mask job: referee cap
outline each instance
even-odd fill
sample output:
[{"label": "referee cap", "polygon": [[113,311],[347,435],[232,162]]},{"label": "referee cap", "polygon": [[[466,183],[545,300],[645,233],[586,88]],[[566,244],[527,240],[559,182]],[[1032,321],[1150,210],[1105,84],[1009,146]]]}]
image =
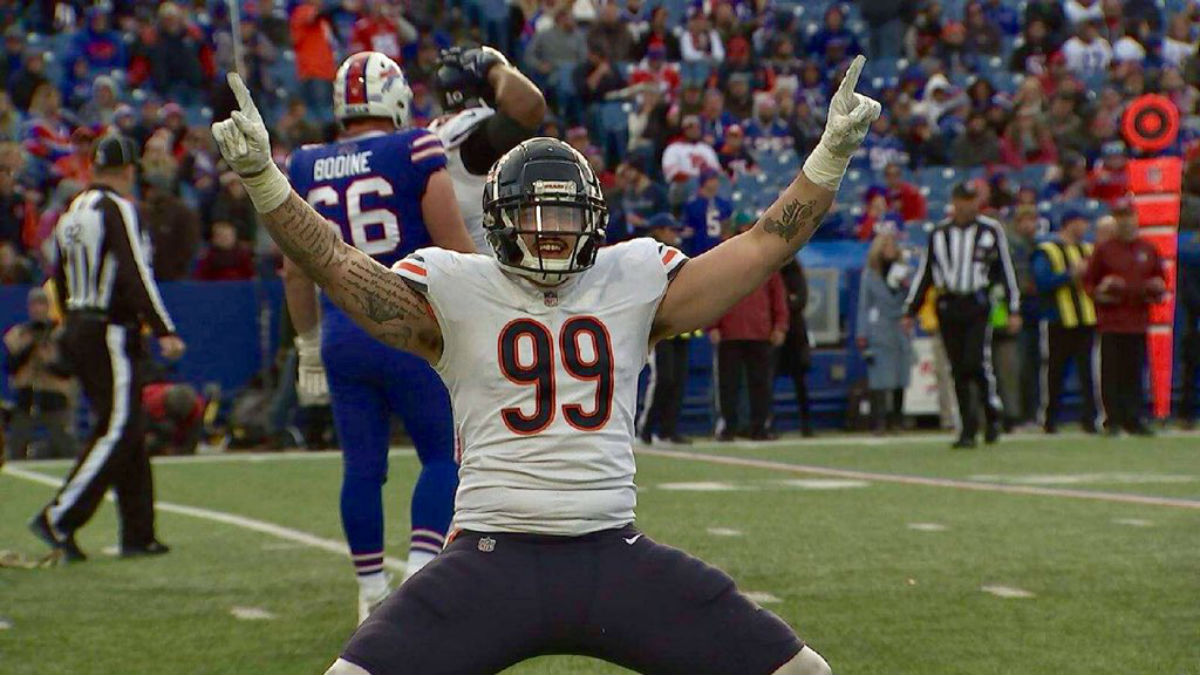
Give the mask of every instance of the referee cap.
[{"label": "referee cap", "polygon": [[138,157],[134,144],[128,137],[113,133],[106,135],[97,141],[93,150],[93,165],[98,168],[119,168],[137,163]]},{"label": "referee cap", "polygon": [[958,183],[952,190],[951,197],[959,199],[975,199],[978,195],[978,191],[972,180],[968,179]]}]

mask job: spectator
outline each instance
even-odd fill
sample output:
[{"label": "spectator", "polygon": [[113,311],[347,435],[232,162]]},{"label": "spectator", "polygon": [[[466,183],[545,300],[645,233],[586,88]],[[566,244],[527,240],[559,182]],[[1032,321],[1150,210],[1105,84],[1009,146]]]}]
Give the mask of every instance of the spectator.
[{"label": "spectator", "polygon": [[627,25],[621,21],[620,10],[616,2],[608,2],[601,6],[598,12],[597,22],[591,27],[587,39],[589,49],[601,52],[607,62],[626,62],[630,60],[634,51],[634,44],[633,37]]},{"label": "spectator", "polygon": [[215,221],[212,226],[211,242],[199,259],[193,277],[201,281],[229,281],[248,280],[254,277],[254,263],[252,255],[245,245],[238,241],[236,227],[228,221]]},{"label": "spectator", "polygon": [[22,121],[21,113],[14,106],[8,92],[4,91],[0,91],[0,143],[10,142],[19,140]]},{"label": "spectator", "polygon": [[791,146],[794,142],[790,129],[786,120],[781,118],[774,98],[767,94],[761,94],[756,96],[754,116],[746,122],[745,132],[753,150],[760,153],[765,152],[777,153]]},{"label": "spectator", "polygon": [[0,285],[27,285],[35,282],[35,269],[29,260],[21,255],[16,245],[10,241],[0,241]]},{"label": "spectator", "polygon": [[638,107],[629,114],[629,153],[661,158],[669,136],[667,117],[669,107],[662,94],[657,89],[650,89],[642,93]]},{"label": "spectator", "polygon": [[194,455],[202,433],[205,407],[204,401],[190,385],[166,382],[155,382],[143,386],[141,392],[142,408],[146,425],[146,450],[151,455]]},{"label": "spectator", "polygon": [[1066,68],[1072,74],[1083,79],[1102,74],[1107,70],[1112,58],[1112,49],[1108,41],[1100,35],[1099,24],[1095,21],[1086,21],[1079,26],[1077,35],[1067,40],[1062,46],[1062,52],[1066,60]]},{"label": "spectator", "polygon": [[[584,32],[578,28],[574,17],[568,9],[560,9],[555,15],[555,23],[547,29],[538,32],[528,46],[525,56],[529,70],[534,76],[544,82],[552,84],[554,74],[561,70],[572,70],[587,59],[587,46]],[[552,91],[557,89],[553,86],[548,86]]]},{"label": "spectator", "polygon": [[843,10],[839,4],[832,4],[825,11],[822,27],[810,37],[805,48],[806,53],[819,59],[826,69],[835,68],[844,61],[862,52],[856,35],[845,26]]},{"label": "spectator", "polygon": [[[688,355],[691,333],[661,339],[655,344],[652,357],[649,361],[649,376],[646,390],[643,410],[637,421],[638,437],[644,445],[663,443],[674,445],[690,445],[691,441],[679,433],[677,424],[688,374]],[[651,216],[645,223],[649,236],[665,245],[678,247],[680,243],[679,224],[669,213],[659,213]]]},{"label": "spectator", "polygon": [[717,147],[724,136],[728,127],[735,124],[738,120],[728,112],[724,110],[724,98],[719,90],[711,88],[703,92],[701,108],[698,114],[702,131],[702,139],[710,145]]},{"label": "spectator", "polygon": [[724,107],[729,114],[736,119],[743,120],[747,119],[753,114],[754,98],[750,83],[751,76],[744,73],[735,73],[728,78]]},{"label": "spectator", "polygon": [[906,3],[901,0],[859,0],[860,11],[868,29],[868,52],[872,60],[897,59],[901,56],[901,49],[904,42]]},{"label": "spectator", "polygon": [[982,4],[984,13],[988,21],[1000,28],[1004,35],[1009,37],[1016,36],[1020,31],[1021,25],[1020,20],[1014,7],[1004,0],[984,0]]},{"label": "spectator", "polygon": [[327,17],[322,11],[322,0],[303,0],[291,13],[289,21],[292,45],[295,55],[301,95],[310,111],[325,111],[332,99],[333,81],[336,73],[333,28]]},{"label": "spectator", "polygon": [[90,128],[81,126],[77,128],[72,132],[70,141],[72,149],[71,154],[62,157],[55,161],[52,167],[52,173],[59,180],[68,180],[85,185],[90,184],[92,176],[92,150],[95,134]]},{"label": "spectator", "polygon": [[890,209],[885,188],[874,186],[867,191],[865,197],[866,207],[857,224],[857,238],[864,242],[870,242],[880,234],[888,233],[897,234],[903,231],[904,220],[900,214]]},{"label": "spectator", "polygon": [[702,11],[695,9],[688,21],[686,29],[680,40],[681,57],[684,62],[703,62],[715,65],[723,61],[725,57],[725,50],[720,36],[716,30],[711,28],[707,17]]},{"label": "spectator", "polygon": [[1129,186],[1126,151],[1124,144],[1119,141],[1114,141],[1104,145],[1102,159],[1088,177],[1087,196],[1092,198],[1110,202],[1121,199],[1128,192]]},{"label": "spectator", "polygon": [[159,128],[146,142],[141,161],[141,171],[143,180],[154,180],[158,184],[163,185],[173,192],[175,190],[178,171],[178,162],[171,149],[172,140],[170,132],[164,128]]},{"label": "spectator", "polygon": [[1166,291],[1166,280],[1162,262],[1155,246],[1138,236],[1138,217],[1130,199],[1121,199],[1113,207],[1116,229],[1115,236],[1096,247],[1083,278],[1084,287],[1094,297],[1100,341],[1101,392],[1106,418],[1106,430],[1109,435],[1117,435],[1122,429],[1133,435],[1146,436],[1154,434],[1143,420],[1143,412],[1146,403],[1143,382],[1147,356],[1146,335],[1149,324],[1149,305],[1161,300]]},{"label": "spectator", "polygon": [[608,59],[606,50],[589,48],[586,62],[577,66],[574,72],[575,88],[584,104],[589,105],[604,101],[607,94],[624,88],[626,85],[624,80]]},{"label": "spectator", "polygon": [[673,100],[680,85],[680,76],[678,68],[674,64],[666,62],[666,49],[660,44],[653,44],[647,51],[644,60],[633,69],[631,76],[631,84],[647,84],[653,87],[669,101]]},{"label": "spectator", "polygon": [[988,19],[983,6],[979,0],[973,0],[966,5],[964,26],[966,34],[966,50],[969,54],[991,56],[999,55],[1003,49],[1004,37],[999,26]]},{"label": "spectator", "polygon": [[903,179],[903,171],[901,166],[897,164],[889,164],[884,170],[884,175],[887,191],[886,195],[889,208],[899,212],[904,221],[922,220],[927,217],[927,208],[926,199],[915,185]]},{"label": "spectator", "polygon": [[968,118],[965,132],[955,139],[950,148],[950,156],[952,164],[959,167],[975,167],[996,164],[1002,161],[1001,149],[999,140],[987,123],[986,117],[979,113],[972,113]]},{"label": "spectator", "polygon": [[1191,38],[1191,24],[1188,17],[1181,13],[1171,17],[1166,35],[1162,42],[1161,55],[1164,65],[1176,68],[1181,68],[1186,60],[1197,51],[1197,42]]},{"label": "spectator", "polygon": [[365,51],[374,51],[382,53],[398,63],[402,62],[401,45],[415,42],[419,36],[417,29],[399,14],[398,5],[381,2],[366,2],[360,16],[353,25],[349,48],[350,53]]},{"label": "spectator", "polygon": [[763,88],[767,87],[766,75],[753,61],[753,54],[750,43],[746,38],[739,35],[730,39],[726,45],[726,58],[720,65],[717,76],[722,88],[728,91],[730,78],[739,75],[745,75],[747,83],[758,80]]},{"label": "spectator", "polygon": [[[6,367],[15,401],[5,438],[6,452],[9,459],[41,458],[72,458],[77,450],[72,434],[71,379],[63,367],[52,335],[55,327],[50,318],[50,302],[43,288],[35,287],[27,295],[28,321],[15,325],[4,334],[3,340],[7,352]],[[30,445],[37,429],[45,429],[46,439],[39,449],[31,452]]]},{"label": "spectator", "polygon": [[1086,159],[1083,155],[1073,152],[1068,152],[1061,156],[1060,164],[1052,169],[1047,182],[1041,194],[1042,198],[1049,198],[1059,201],[1071,201],[1085,197],[1089,188],[1089,176]]},{"label": "spectator", "polygon": [[648,227],[649,220],[653,215],[668,212],[669,205],[666,190],[659,184],[650,179],[637,161],[629,161],[617,169],[626,186],[621,201],[622,210],[629,225],[634,231]]},{"label": "spectator", "polygon": [[734,124],[726,129],[722,145],[718,151],[718,157],[722,167],[732,180],[741,176],[760,173],[757,163],[744,144],[745,135],[740,125]]},{"label": "spectator", "polygon": [[1058,151],[1049,128],[1041,120],[1035,110],[1027,106],[1021,108],[1008,126],[1001,141],[1002,158],[1005,164],[1019,169],[1027,164],[1047,164],[1056,163],[1058,159]]},{"label": "spectator", "polygon": [[810,104],[803,97],[796,101],[796,107],[789,122],[789,127],[792,138],[793,147],[800,155],[806,155],[811,152],[819,141],[824,129],[824,121],[818,118],[817,114]]},{"label": "spectator", "polygon": [[45,55],[41,50],[29,46],[24,52],[24,56],[21,67],[10,74],[7,83],[7,89],[15,106],[23,112],[31,112],[30,107],[35,93],[39,87],[49,82],[45,74]]},{"label": "spectator", "polygon": [[703,168],[720,171],[720,163],[712,146],[704,143],[701,137],[701,129],[698,116],[689,115],[682,118],[682,136],[666,147],[662,159],[663,174],[668,182],[678,184],[699,176]]},{"label": "spectator", "polygon": [[903,263],[895,232],[882,231],[873,238],[861,276],[856,323],[856,344],[867,365],[873,429],[877,435],[901,427],[904,390],[909,384],[912,357],[911,338],[902,325],[911,269]]},{"label": "spectator", "polygon": [[1076,27],[1083,23],[1096,22],[1104,22],[1104,13],[1100,0],[1066,0],[1063,4],[1063,11],[1067,21],[1071,26]]},{"label": "spectator", "polygon": [[775,40],[771,50],[770,58],[766,60],[765,73],[769,91],[774,93],[793,92],[798,91],[800,84],[800,75],[807,63],[794,53],[794,44],[790,37],[783,37]]},{"label": "spectator", "polygon": [[1031,264],[1041,302],[1044,334],[1042,358],[1045,362],[1045,389],[1040,418],[1045,434],[1056,433],[1064,379],[1068,368],[1073,362],[1083,401],[1081,425],[1085,433],[1096,433],[1098,409],[1093,378],[1093,349],[1095,337],[1096,311],[1092,300],[1085,291],[1082,279],[1087,269],[1092,246],[1082,241],[1088,230],[1088,220],[1079,211],[1069,211],[1063,215],[1061,228],[1055,240],[1042,242],[1033,253]]},{"label": "spectator", "polygon": [[107,72],[125,68],[129,62],[123,38],[120,33],[112,28],[111,12],[105,5],[99,4],[87,9],[87,26],[75,35],[72,41],[72,54],[84,61],[89,73]]},{"label": "spectator", "polygon": [[297,97],[289,100],[286,110],[275,126],[272,140],[284,144],[290,148],[298,148],[303,145],[320,142],[322,135],[320,127],[312,122],[303,99]]},{"label": "spectator", "polygon": [[[794,256],[780,271],[786,292],[789,323],[788,332],[779,354],[779,370],[791,379],[796,399],[800,431],[805,438],[814,436],[806,376],[811,367],[811,346],[805,318],[808,296],[808,287],[806,278],[798,256]],[[753,217],[745,213],[738,213],[739,222],[753,221]]]},{"label": "spectator", "polygon": [[649,57],[650,49],[656,46],[662,47],[663,59],[675,63],[683,59],[679,40],[671,29],[669,9],[664,5],[659,5],[652,10],[649,31],[640,40],[635,57],[643,59]]},{"label": "spectator", "polygon": [[111,77],[105,76],[100,76],[95,78],[91,85],[90,96],[80,109],[79,119],[82,123],[95,127],[101,127],[113,124],[116,111],[120,104],[117,85]]},{"label": "spectator", "polygon": [[156,29],[145,31],[139,50],[147,62],[151,83],[156,91],[175,102],[190,103],[195,101],[204,81],[205,73],[201,58],[203,52],[206,48],[200,41],[200,37],[188,25],[182,9],[173,2],[163,2],[158,9],[158,21]]},{"label": "spectator", "polygon": [[[245,17],[241,22],[241,33],[240,37],[243,51],[243,62],[240,74],[256,101],[272,105],[277,98],[274,83],[271,73],[272,64],[278,59],[279,50],[266,34],[259,29],[257,21],[250,17]],[[215,36],[216,48],[216,59],[221,69],[227,72],[235,70],[232,33],[227,31],[221,31]]]},{"label": "spectator", "polygon": [[1005,326],[994,326],[994,363],[998,378],[1006,425],[1010,431],[1015,425],[1035,419],[1039,408],[1040,369],[1041,363],[1039,321],[1042,317],[1035,272],[1031,266],[1031,259],[1038,247],[1037,239],[1041,219],[1035,206],[1026,205],[1014,209],[1012,223],[1007,233],[1009,253],[1020,294],[1021,326],[1015,334]]},{"label": "spectator", "polygon": [[931,126],[936,128],[944,115],[953,110],[968,103],[969,100],[965,94],[956,90],[945,76],[939,73],[932,76],[926,84],[924,90],[924,98],[917,104],[913,106],[913,113],[926,119]]},{"label": "spectator", "polygon": [[161,176],[145,175],[142,184],[142,202],[141,211],[143,227],[150,241],[153,253],[152,267],[156,281],[173,281],[189,278],[200,237],[199,217],[171,192],[171,184]]},{"label": "spectator", "polygon": [[772,394],[771,349],[783,345],[789,325],[786,291],[780,273],[774,273],[764,284],[741,301],[717,321],[709,331],[710,341],[716,346],[717,399],[716,439],[723,442],[732,441],[739,431],[737,410],[741,378],[746,376],[750,411],[750,424],[746,434],[751,440],[770,440],[778,437],[766,427],[771,412]]},{"label": "spectator", "polygon": [[1049,56],[1057,50],[1057,44],[1043,19],[1032,19],[1026,25],[1024,31],[1024,40],[1012,53],[1009,59],[1009,70],[1018,73],[1027,73],[1033,75],[1040,75],[1045,72]]},{"label": "spectator", "polygon": [[3,30],[3,46],[0,52],[0,81],[9,86],[11,76],[21,70],[25,49],[25,33],[19,24],[13,23]]},{"label": "spectator", "polygon": [[1117,226],[1117,221],[1113,215],[1106,215],[1099,218],[1096,223],[1095,234],[1095,244],[1094,251],[1102,245],[1116,236]]},{"label": "spectator", "polygon": [[17,252],[25,252],[25,232],[32,230],[37,220],[37,206],[25,188],[21,186],[17,179],[23,167],[23,157],[19,147],[12,143],[0,143],[0,243],[7,243],[15,248]]},{"label": "spectator", "polygon": [[695,257],[716,246],[728,236],[730,221],[733,211],[732,204],[718,194],[721,184],[719,171],[709,168],[701,170],[696,197],[686,202],[683,208],[684,237],[687,241],[687,252],[689,256]]},{"label": "spectator", "polygon": [[1151,31],[1149,22],[1142,20],[1133,20],[1128,23],[1124,35],[1113,44],[1113,62],[1119,68],[1129,64],[1142,64],[1152,52],[1157,40]]}]

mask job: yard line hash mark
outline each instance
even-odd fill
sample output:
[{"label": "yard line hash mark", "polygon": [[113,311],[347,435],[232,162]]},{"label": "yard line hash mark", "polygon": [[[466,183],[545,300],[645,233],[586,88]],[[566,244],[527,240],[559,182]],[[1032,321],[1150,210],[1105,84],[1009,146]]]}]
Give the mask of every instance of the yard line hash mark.
[{"label": "yard line hash mark", "polygon": [[1143,495],[1036,486],[999,484],[957,479],[940,478],[901,474],[878,473],[732,456],[681,451],[641,448],[639,454],[680,460],[785,471],[860,480],[988,492],[1070,498],[1200,510],[1200,500]]},{"label": "yard line hash mark", "polygon": [[[349,551],[345,543],[325,538],[306,532],[265,521],[211,509],[161,501],[156,501],[155,506],[158,511],[178,514],[224,524],[269,535],[284,540],[348,557]],[[2,473],[16,478],[56,488],[61,485],[62,479],[53,476],[10,466],[5,466]],[[406,561],[389,556],[385,558],[384,564],[386,568],[399,571],[406,570]],[[108,494],[105,499],[113,501],[112,495]]]}]

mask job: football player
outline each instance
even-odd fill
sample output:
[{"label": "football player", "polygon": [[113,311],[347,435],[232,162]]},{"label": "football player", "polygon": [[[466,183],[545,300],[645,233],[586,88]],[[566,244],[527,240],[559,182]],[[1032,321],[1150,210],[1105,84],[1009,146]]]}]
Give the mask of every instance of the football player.
[{"label": "football player", "polygon": [[[441,550],[452,513],[457,480],[452,413],[446,387],[424,359],[381,345],[322,293],[319,303],[314,284],[301,268],[285,262],[285,290],[290,316],[295,326],[299,365],[298,393],[308,401],[328,396],[345,462],[339,509],[359,584],[359,623],[389,593],[389,579],[384,569],[384,525],[382,487],[386,479],[391,416],[401,415],[423,465],[411,501],[411,535],[406,576],[414,573]],[[398,65],[380,52],[360,52],[347,58],[336,74],[333,102],[334,115],[341,127],[336,143],[302,147],[292,154],[288,167],[292,186],[325,219],[341,242],[387,267],[418,249],[433,245],[464,252],[475,251],[458,210],[441,140],[423,128],[408,129],[412,94]]]},{"label": "football player", "polygon": [[442,51],[435,75],[435,87],[445,114],[432,122],[428,128],[441,139],[447,158],[447,169],[453,181],[460,211],[478,252],[491,254],[483,226],[482,195],[487,173],[498,158],[522,141],[534,136],[545,116],[546,104],[542,92],[497,50],[484,46],[466,50],[456,47]]},{"label": "football player", "polygon": [[485,186],[485,223],[495,259],[427,247],[388,268],[335,237],[271,161],[267,129],[239,76],[229,76],[241,109],[212,127],[222,154],[240,176],[279,247],[321,285],[333,302],[378,340],[429,360],[449,386],[463,448],[452,536],[442,553],[402,586],[356,631],[329,674],[495,672],[540,653],[575,653],[595,656],[644,673],[829,673],[829,667],[788,625],[738,592],[731,577],[682,552],[655,542],[636,529],[633,440],[637,378],[655,341],[708,325],[795,255],[830,209],[848,163],[880,111],[879,103],[853,91],[865,60],[856,57],[831,101],[825,132],[798,175],[753,228],[690,260],[675,248],[644,238],[602,248],[607,210],[599,185],[585,158],[564,143],[547,137],[525,141],[496,162]]}]

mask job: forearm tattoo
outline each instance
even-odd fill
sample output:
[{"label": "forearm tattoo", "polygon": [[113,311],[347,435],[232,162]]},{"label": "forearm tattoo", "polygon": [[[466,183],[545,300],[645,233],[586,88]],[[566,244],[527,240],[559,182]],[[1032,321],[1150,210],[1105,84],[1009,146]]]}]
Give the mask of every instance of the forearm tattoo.
[{"label": "forearm tattoo", "polygon": [[811,200],[802,202],[797,198],[781,206],[778,219],[765,215],[761,223],[764,231],[778,236],[790,243],[797,235],[802,233],[809,234],[816,229],[828,211],[828,206],[818,211],[817,200]]},{"label": "forearm tattoo", "polygon": [[416,346],[417,341],[428,346],[440,345],[440,339],[423,298],[407,287],[403,279],[370,258],[342,243],[333,228],[297,195],[293,194],[277,209],[263,216],[264,223],[283,253],[294,262],[329,295],[332,300],[378,339],[396,347],[409,348]]}]

